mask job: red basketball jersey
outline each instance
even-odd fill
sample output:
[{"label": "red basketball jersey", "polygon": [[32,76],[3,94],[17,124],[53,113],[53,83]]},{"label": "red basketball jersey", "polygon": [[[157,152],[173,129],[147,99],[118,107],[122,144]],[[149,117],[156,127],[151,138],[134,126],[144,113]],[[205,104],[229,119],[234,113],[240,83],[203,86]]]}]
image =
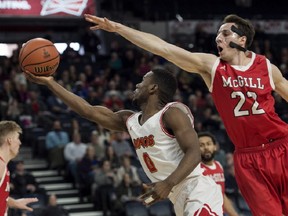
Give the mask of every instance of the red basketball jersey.
[{"label": "red basketball jersey", "polygon": [[215,182],[221,186],[222,191],[223,195],[225,191],[225,182],[224,171],[222,166],[218,161],[214,161],[213,163],[214,164],[210,166],[206,165],[202,162],[201,161],[200,165],[203,170],[203,175],[211,177]]},{"label": "red basketball jersey", "polygon": [[210,88],[214,101],[216,107],[221,117],[231,140],[234,144],[236,148],[241,148],[257,146],[288,135],[288,125],[279,118],[274,109],[274,99],[271,93],[275,87],[272,78],[272,71],[270,61],[263,56],[251,52],[251,60],[249,64],[245,66],[233,66],[228,64],[224,61],[218,59],[215,64],[212,70],[212,84]]},{"label": "red basketball jersey", "polygon": [[[3,176],[1,176],[0,183],[0,216],[5,216],[7,213],[7,200],[9,196],[10,187],[9,186],[10,178],[10,174],[6,166]],[[1,160],[2,160],[1,156],[0,159]]]}]

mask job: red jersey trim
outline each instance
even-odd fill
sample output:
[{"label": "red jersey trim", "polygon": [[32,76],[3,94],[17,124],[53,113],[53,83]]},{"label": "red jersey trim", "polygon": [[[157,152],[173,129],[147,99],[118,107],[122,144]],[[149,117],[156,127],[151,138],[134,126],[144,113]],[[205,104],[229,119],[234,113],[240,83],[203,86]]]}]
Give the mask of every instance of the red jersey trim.
[{"label": "red jersey trim", "polygon": [[171,103],[165,107],[165,108],[162,113],[160,117],[160,125],[163,132],[168,136],[172,138],[175,138],[175,136],[171,134],[164,128],[163,117],[164,113],[171,107],[175,107],[179,109],[186,114],[183,110],[184,109],[182,109],[178,106],[176,105],[179,105],[184,108],[187,112],[188,113],[188,117],[190,118],[193,129],[194,127],[194,118],[192,114],[190,109],[185,104],[178,102],[173,102]]}]

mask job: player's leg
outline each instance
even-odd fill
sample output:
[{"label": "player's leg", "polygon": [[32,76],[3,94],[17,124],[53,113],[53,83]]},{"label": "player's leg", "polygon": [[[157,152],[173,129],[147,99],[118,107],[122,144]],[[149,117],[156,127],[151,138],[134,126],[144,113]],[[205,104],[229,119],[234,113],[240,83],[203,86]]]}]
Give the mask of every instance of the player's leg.
[{"label": "player's leg", "polygon": [[280,150],[282,150],[281,153],[282,153],[281,156],[280,165],[278,166],[281,166],[283,171],[282,172],[283,175],[281,179],[281,183],[280,187],[281,193],[281,200],[283,211],[283,215],[288,216],[288,167],[287,163],[288,159],[288,142],[284,142],[282,147],[284,148]]},{"label": "player's leg", "polygon": [[253,215],[262,215],[269,216],[282,215],[281,201],[280,201],[276,186],[273,181],[273,176],[271,176],[271,169],[275,169],[275,162],[273,158],[269,157],[272,151],[269,150],[258,153],[235,153],[234,156],[235,176],[237,181],[238,186]]},{"label": "player's leg", "polygon": [[[188,197],[186,197],[184,205],[184,210],[183,215],[186,216],[214,216],[223,215],[223,196],[220,188],[210,177],[204,176],[200,176],[191,181],[187,188],[187,193]],[[193,188],[189,187],[191,185],[193,185]]]}]

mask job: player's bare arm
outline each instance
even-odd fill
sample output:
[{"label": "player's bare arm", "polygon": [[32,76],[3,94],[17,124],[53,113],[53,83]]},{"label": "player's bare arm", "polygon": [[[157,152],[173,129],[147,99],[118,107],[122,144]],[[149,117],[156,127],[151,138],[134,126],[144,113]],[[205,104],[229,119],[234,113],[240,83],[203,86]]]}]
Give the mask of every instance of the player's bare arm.
[{"label": "player's bare arm", "polygon": [[101,125],[105,128],[110,130],[121,131],[127,131],[126,122],[127,118],[135,112],[127,110],[120,111],[118,112],[114,112],[107,108],[103,106],[92,106],[86,101],[82,98],[72,93],[56,82],[52,76],[47,77],[43,76],[36,76],[28,72],[29,73],[25,73],[27,78],[31,81],[40,84],[45,85],[58,97],[68,106],[75,112],[79,114],[82,117]]},{"label": "player's bare arm", "polygon": [[212,67],[217,57],[215,55],[203,53],[192,53],[186,50],[169,43],[154,35],[149,33],[142,32],[116,22],[111,21],[106,18],[101,18],[93,15],[85,14],[85,20],[92,23],[96,25],[89,28],[92,30],[96,30],[101,29],[110,32],[115,32],[119,34],[134,44],[150,52],[165,58],[179,67],[189,72],[204,74],[205,73],[210,73]]},{"label": "player's bare arm", "polygon": [[288,82],[283,76],[279,68],[272,64],[272,73],[273,79],[275,86],[275,91],[284,99],[288,102]]},{"label": "player's bare arm", "polygon": [[174,185],[173,186],[179,183],[187,177],[195,168],[199,164],[201,160],[201,156],[200,149],[198,142],[198,137],[190,121],[190,120],[184,112],[178,108],[170,107],[165,113],[163,117],[163,122],[164,120],[165,127],[172,131],[185,155],[180,163],[178,167],[166,180]]},{"label": "player's bare arm", "polygon": [[166,199],[172,188],[186,178],[195,168],[201,160],[200,155],[200,150],[198,142],[197,134],[193,128],[189,119],[185,113],[179,109],[171,107],[165,113],[163,117],[163,122],[168,131],[170,131],[175,135],[178,142],[185,155],[184,156],[176,170],[166,179],[164,181],[155,183],[154,190],[156,194],[152,197],[156,200]]},{"label": "player's bare arm", "polygon": [[225,193],[224,192],[223,199],[223,207],[225,212],[230,216],[238,216],[238,214],[234,208],[232,203],[230,199],[229,199]]}]

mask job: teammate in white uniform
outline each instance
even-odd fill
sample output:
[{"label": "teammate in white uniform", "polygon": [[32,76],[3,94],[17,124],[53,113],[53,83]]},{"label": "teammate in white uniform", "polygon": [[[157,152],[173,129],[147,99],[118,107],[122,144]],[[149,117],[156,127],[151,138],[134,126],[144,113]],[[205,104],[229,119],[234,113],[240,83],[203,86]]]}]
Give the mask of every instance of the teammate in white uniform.
[{"label": "teammate in white uniform", "polygon": [[189,110],[184,104],[172,101],[177,88],[177,82],[174,76],[166,70],[159,68],[149,72],[143,78],[142,82],[136,85],[133,98],[141,110],[141,112],[136,112],[129,110],[123,110],[114,112],[107,108],[102,106],[92,106],[80,97],[70,92],[57,83],[52,76],[48,77],[37,77],[29,73],[26,73],[28,79],[39,84],[47,85],[49,89],[73,110],[82,116],[101,125],[105,128],[116,131],[128,131],[133,141],[133,143],[142,165],[147,175],[152,180],[153,184],[145,186],[149,189],[148,198],[148,204],[152,204],[167,197],[172,201],[177,216],[193,216],[222,215],[222,208],[223,200],[221,190],[211,178],[202,175],[199,164],[201,160],[199,144],[197,135],[193,127],[193,117]]}]

